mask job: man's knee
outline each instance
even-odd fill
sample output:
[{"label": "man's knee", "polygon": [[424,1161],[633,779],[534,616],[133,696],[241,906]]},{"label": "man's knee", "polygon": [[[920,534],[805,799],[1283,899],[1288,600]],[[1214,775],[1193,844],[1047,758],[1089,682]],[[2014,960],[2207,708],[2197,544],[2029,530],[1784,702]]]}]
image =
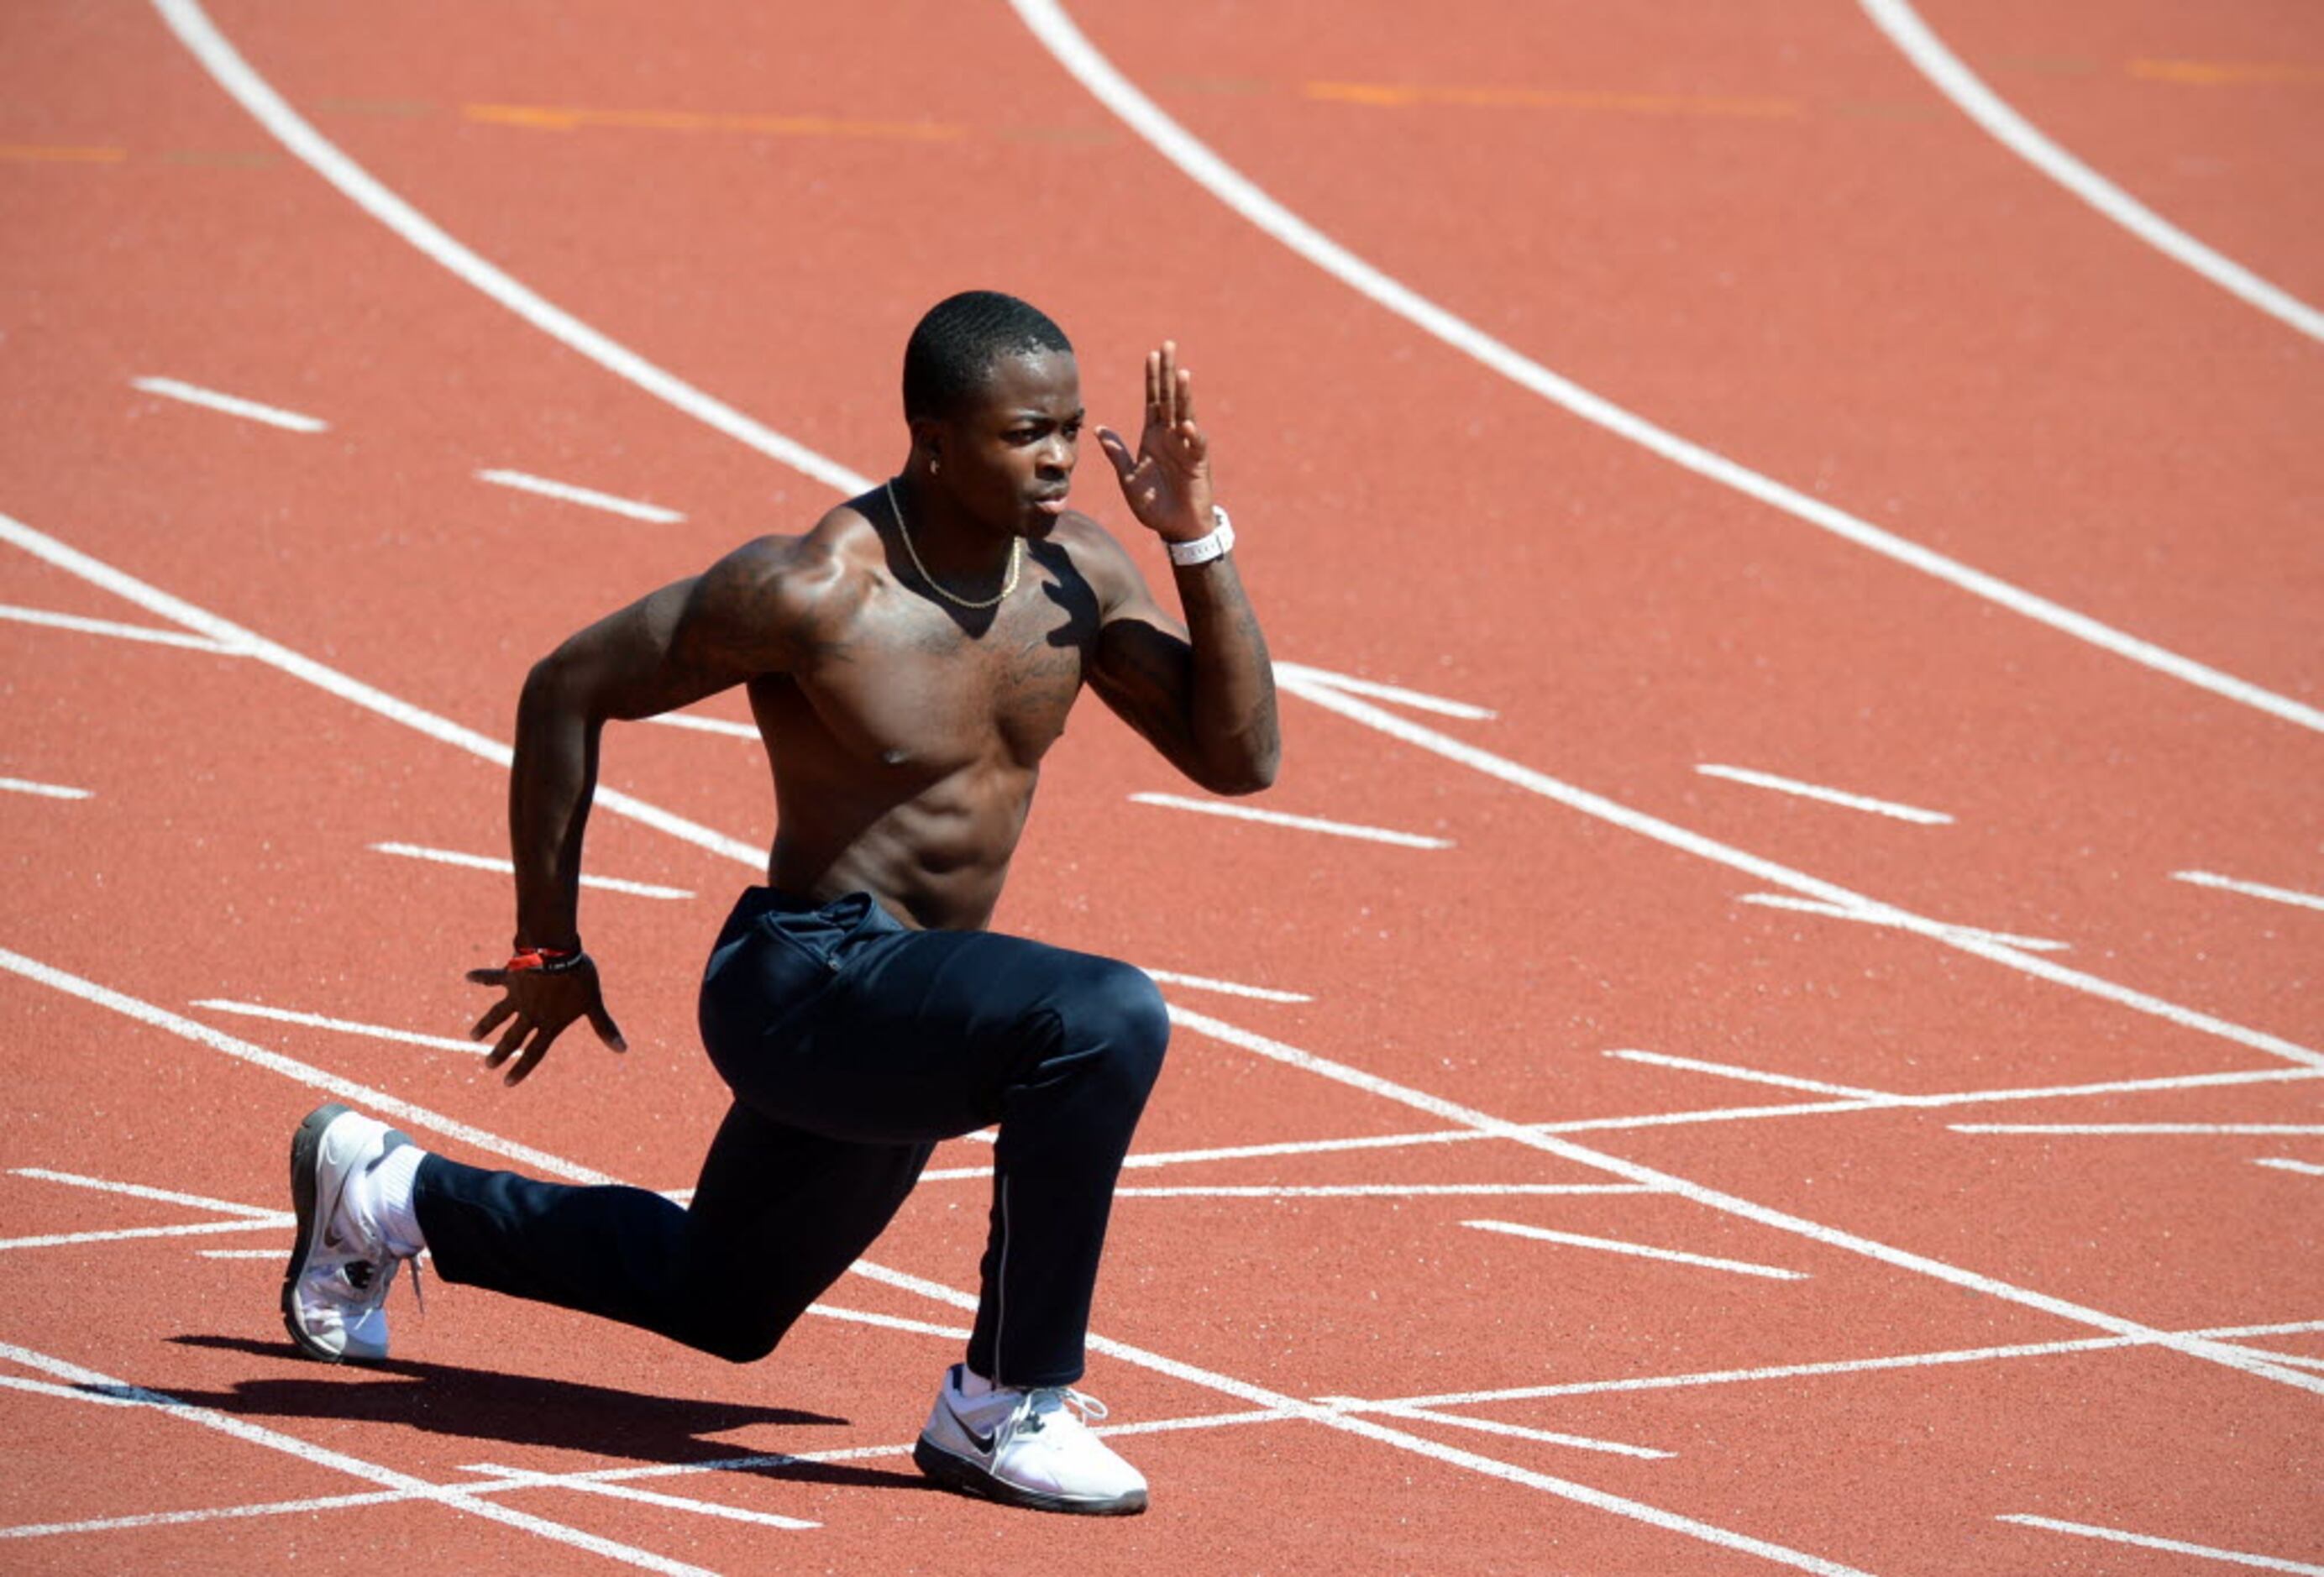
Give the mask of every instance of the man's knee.
[{"label": "man's knee", "polygon": [[1069,1040],[1074,1047],[1101,1053],[1109,1073],[1141,1101],[1158,1075],[1169,1037],[1169,1019],[1160,991],[1144,971],[1111,960],[1095,962],[1060,1004]]}]

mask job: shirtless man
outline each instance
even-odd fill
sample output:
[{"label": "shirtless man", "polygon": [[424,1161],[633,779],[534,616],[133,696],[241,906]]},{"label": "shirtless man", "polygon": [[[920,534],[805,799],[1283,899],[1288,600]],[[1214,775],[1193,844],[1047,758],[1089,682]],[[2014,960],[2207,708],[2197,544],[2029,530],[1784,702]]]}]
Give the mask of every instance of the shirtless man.
[{"label": "shirtless man", "polygon": [[687,1209],[641,1189],[551,1185],[423,1154],[403,1136],[335,1104],[309,1115],[292,1143],[298,1236],[281,1300],[299,1348],[331,1362],[386,1356],[385,1294],[399,1262],[427,1248],[443,1277],[621,1320],[737,1362],[758,1360],[885,1228],[938,1140],[999,1123],[981,1303],[964,1362],[947,1370],[914,1456],[927,1474],[959,1489],[1040,1509],[1124,1514],[1146,1506],[1146,1481],[1084,1425],[1102,1411],[1074,1389],[1116,1173],[1163,1056],[1168,1024],[1154,983],[1130,965],[987,931],[1047,752],[1084,681],[1189,779],[1220,794],[1265,788],[1279,758],[1275,698],[1265,644],[1233,564],[1185,371],[1169,342],[1146,359],[1146,426],[1136,455],[1114,431],[1097,429],[1133,516],[1167,546],[1185,622],[1157,605],[1127,550],[1096,521],[1065,507],[1084,419],[1072,347],[1051,320],[1012,297],[973,291],[938,303],[911,336],[903,380],[912,449],[897,478],[831,511],[803,538],[764,537],[575,635],[530,671],[520,706],[510,803],[518,898],[514,957],[468,978],[505,991],[474,1028],[513,1085],[577,1019],[623,1048],[576,926],[580,858],[604,721],[649,717],[742,684],[771,759],[779,819],[767,887],[746,890],[715,941],[701,992],[700,1028],[713,1064],[735,1095]]}]

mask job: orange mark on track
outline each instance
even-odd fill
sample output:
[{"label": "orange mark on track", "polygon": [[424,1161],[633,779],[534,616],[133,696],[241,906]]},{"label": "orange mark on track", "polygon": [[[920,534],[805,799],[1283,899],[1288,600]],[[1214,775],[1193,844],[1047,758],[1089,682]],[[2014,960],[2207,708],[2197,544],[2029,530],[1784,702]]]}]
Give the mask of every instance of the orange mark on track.
[{"label": "orange mark on track", "polygon": [[778,116],[676,111],[600,110],[571,107],[468,104],[462,111],[466,118],[484,123],[564,132],[591,127],[922,141],[951,141],[964,136],[965,128],[940,123],[860,121],[812,115]]},{"label": "orange mark on track", "polygon": [[2126,68],[2131,76],[2143,79],[2208,87],[2259,84],[2324,85],[2324,67],[2268,62],[2213,62],[2143,59],[2131,60]]},{"label": "orange mark on track", "polygon": [[1471,88],[1315,81],[1303,84],[1302,94],[1312,99],[1378,107],[1406,107],[1423,105],[1452,105],[1467,106],[1608,110],[1637,114],[1767,118],[1791,118],[1804,112],[1800,101],[1770,97],[1727,97],[1620,93],[1592,90],[1554,90],[1505,88]]},{"label": "orange mark on track", "polygon": [[120,148],[0,144],[0,162],[50,162],[105,163],[124,161],[128,156],[127,151]]}]

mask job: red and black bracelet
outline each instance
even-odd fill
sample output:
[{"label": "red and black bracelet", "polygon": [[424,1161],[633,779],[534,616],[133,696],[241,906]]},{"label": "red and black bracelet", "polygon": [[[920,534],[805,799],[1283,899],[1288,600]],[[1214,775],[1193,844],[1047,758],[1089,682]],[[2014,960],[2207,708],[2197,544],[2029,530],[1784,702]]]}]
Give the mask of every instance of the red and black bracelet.
[{"label": "red and black bracelet", "polygon": [[564,949],[542,946],[519,947],[503,967],[509,973],[536,972],[545,973],[559,973],[577,967],[587,958],[586,954],[577,945],[572,949]]}]

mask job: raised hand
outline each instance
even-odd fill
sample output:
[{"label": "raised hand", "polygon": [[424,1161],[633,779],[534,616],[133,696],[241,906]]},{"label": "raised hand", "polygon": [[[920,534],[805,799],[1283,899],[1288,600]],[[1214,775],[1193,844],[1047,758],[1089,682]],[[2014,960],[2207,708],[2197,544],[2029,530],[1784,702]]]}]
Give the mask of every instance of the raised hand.
[{"label": "raised hand", "polygon": [[521,1082],[543,1058],[551,1044],[575,1019],[586,1017],[603,1042],[616,1053],[627,1050],[626,1043],[604,1004],[600,982],[594,962],[585,953],[554,972],[541,969],[482,968],[468,971],[466,978],[473,983],[503,989],[506,994],[484,1013],[470,1031],[470,1038],[481,1042],[504,1023],[509,1026],[484,1061],[486,1068],[496,1069],[516,1056],[503,1080],[510,1086]]},{"label": "raised hand", "polygon": [[1190,541],[1206,535],[1213,529],[1212,484],[1207,458],[1207,440],[1194,421],[1190,372],[1177,365],[1176,342],[1167,340],[1145,363],[1146,415],[1139,449],[1134,458],[1120,434],[1102,425],[1096,430],[1100,444],[1115,468],[1128,505],[1138,520],[1168,542]]}]

